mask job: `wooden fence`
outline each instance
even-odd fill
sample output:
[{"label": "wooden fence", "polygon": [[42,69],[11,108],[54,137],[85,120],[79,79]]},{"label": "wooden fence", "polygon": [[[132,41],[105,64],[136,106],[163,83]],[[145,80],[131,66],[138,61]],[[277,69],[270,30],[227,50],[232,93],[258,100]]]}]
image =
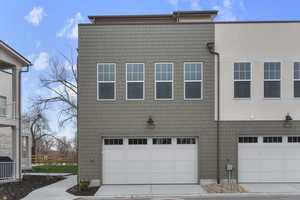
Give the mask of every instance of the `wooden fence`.
[{"label": "wooden fence", "polygon": [[76,154],[35,154],[37,155],[32,155],[32,164],[38,164],[55,163],[77,163],[77,159]]}]

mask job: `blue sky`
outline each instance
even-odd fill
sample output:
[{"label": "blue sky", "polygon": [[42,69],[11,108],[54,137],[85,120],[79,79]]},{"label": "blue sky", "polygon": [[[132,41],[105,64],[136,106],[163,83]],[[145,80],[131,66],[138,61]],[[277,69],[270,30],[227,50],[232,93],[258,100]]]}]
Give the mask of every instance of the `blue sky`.
[{"label": "blue sky", "polygon": [[[215,19],[218,21],[241,21],[264,20],[300,20],[300,0],[87,0],[83,1],[77,0],[25,0],[0,0],[0,4],[2,8],[0,14],[0,39],[6,42],[22,54],[31,60],[34,64],[29,73],[24,75],[23,84],[23,96],[24,108],[28,107],[29,98],[35,95],[43,94],[45,92],[40,88],[38,76],[46,73],[49,68],[47,64],[48,59],[62,52],[67,54],[71,47],[76,49],[77,45],[77,34],[76,23],[90,23],[87,19],[87,15],[140,14],[157,14],[170,13],[176,10],[206,10],[215,9],[219,10],[219,16]],[[62,135],[72,137],[74,130],[71,125],[68,126],[63,129],[59,129],[57,125],[57,114],[55,110],[48,112],[52,129]]]}]

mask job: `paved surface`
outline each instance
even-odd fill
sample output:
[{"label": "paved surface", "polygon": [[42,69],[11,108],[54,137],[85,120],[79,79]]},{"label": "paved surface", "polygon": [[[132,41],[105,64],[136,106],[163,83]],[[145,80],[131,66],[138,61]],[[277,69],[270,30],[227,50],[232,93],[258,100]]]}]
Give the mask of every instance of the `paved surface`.
[{"label": "paved surface", "polygon": [[100,188],[95,195],[95,196],[104,197],[127,197],[139,195],[193,195],[197,195],[206,193],[202,188],[200,185],[107,185],[100,187]]},{"label": "paved surface", "polygon": [[24,198],[21,200],[70,200],[74,199],[74,196],[65,191],[76,184],[76,176],[67,176],[66,179],[50,185],[43,187],[39,189],[35,190],[29,194]]},{"label": "paved surface", "polygon": [[253,193],[300,193],[300,184],[287,184],[289,183],[281,184],[271,184],[267,183],[269,184],[241,184],[241,186],[249,192]]},{"label": "paved surface", "polygon": [[264,195],[258,194],[253,194],[251,195],[247,194],[239,195],[241,194],[235,195],[226,194],[224,195],[217,195],[211,194],[213,195],[202,195],[198,197],[168,197],[160,198],[156,197],[148,198],[130,198],[132,199],[126,198],[115,198],[117,199],[110,198],[112,199],[107,198],[103,198],[97,197],[99,198],[91,197],[92,198],[87,197],[75,198],[77,200],[299,200],[300,198],[300,194],[298,195],[287,195],[289,194],[282,195],[278,195],[262,194]]},{"label": "paved surface", "polygon": [[45,176],[68,176],[73,174],[71,173],[23,173],[23,175],[30,175]]}]

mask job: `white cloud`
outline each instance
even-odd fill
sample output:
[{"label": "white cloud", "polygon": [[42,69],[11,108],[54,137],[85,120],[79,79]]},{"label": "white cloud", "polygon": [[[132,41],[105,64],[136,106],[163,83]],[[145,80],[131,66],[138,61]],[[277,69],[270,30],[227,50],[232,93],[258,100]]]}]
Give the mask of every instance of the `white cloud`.
[{"label": "white cloud", "polygon": [[200,4],[200,0],[190,0],[190,5],[192,10],[201,10],[202,8]]},{"label": "white cloud", "polygon": [[232,7],[232,0],[224,0],[223,3],[224,8],[231,9]]},{"label": "white cloud", "polygon": [[179,6],[178,5],[179,0],[168,0],[168,3],[175,7]]},{"label": "white cloud", "polygon": [[75,64],[73,64],[73,68],[70,62],[66,61],[65,60],[64,67],[64,68],[68,70],[72,70],[72,67],[76,72],[77,68],[77,65]]},{"label": "white cloud", "polygon": [[222,5],[216,5],[212,7],[214,8],[212,9],[219,10],[219,12],[218,19],[222,21],[235,21],[237,20],[237,16],[235,15],[233,10],[234,2],[233,0],[223,0]]},{"label": "white cloud", "polygon": [[37,40],[36,42],[35,40],[35,47],[38,48],[41,46],[41,41]]},{"label": "white cloud", "polygon": [[79,11],[78,13],[74,14],[76,15],[68,19],[65,25],[57,34],[58,37],[64,37],[72,39],[74,39],[78,38],[78,23],[81,23],[85,21],[83,17]]},{"label": "white cloud", "polygon": [[42,20],[46,15],[43,8],[41,7],[34,7],[30,12],[29,14],[25,16],[25,19],[30,23],[36,26],[39,25]]},{"label": "white cloud", "polygon": [[33,65],[36,70],[42,70],[46,68],[47,66],[48,68],[49,62],[49,57],[48,53],[44,52],[41,52],[41,53],[35,56],[35,61],[34,59]]}]

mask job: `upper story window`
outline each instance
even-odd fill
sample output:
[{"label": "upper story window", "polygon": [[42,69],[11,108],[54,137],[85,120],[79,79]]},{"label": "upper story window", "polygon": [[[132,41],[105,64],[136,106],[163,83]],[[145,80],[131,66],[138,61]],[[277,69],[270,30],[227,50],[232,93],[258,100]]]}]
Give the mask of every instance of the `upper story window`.
[{"label": "upper story window", "polygon": [[280,81],[281,77],[280,62],[268,62],[264,63],[264,97],[267,98],[280,98]]},{"label": "upper story window", "polygon": [[7,114],[7,97],[3,96],[0,96],[0,116],[6,116]]},{"label": "upper story window", "polygon": [[202,97],[202,86],[203,88],[202,79],[202,63],[184,63],[184,98],[188,100],[197,99],[201,99]]},{"label": "upper story window", "polygon": [[250,98],[251,94],[251,64],[249,63],[244,62],[242,63],[234,63],[234,98]]},{"label": "upper story window", "polygon": [[300,62],[295,62],[294,65],[294,97],[300,97]]},{"label": "upper story window", "polygon": [[97,81],[98,95],[97,95],[99,100],[115,100],[116,92],[116,88],[115,84],[116,80],[116,64],[112,63],[103,63],[97,65]]},{"label": "upper story window", "polygon": [[127,99],[132,100],[143,100],[144,98],[144,64],[142,63],[129,63],[127,64],[126,65],[126,91]]},{"label": "upper story window", "polygon": [[156,63],[155,66],[155,99],[160,100],[169,100],[173,99],[173,63]]}]

